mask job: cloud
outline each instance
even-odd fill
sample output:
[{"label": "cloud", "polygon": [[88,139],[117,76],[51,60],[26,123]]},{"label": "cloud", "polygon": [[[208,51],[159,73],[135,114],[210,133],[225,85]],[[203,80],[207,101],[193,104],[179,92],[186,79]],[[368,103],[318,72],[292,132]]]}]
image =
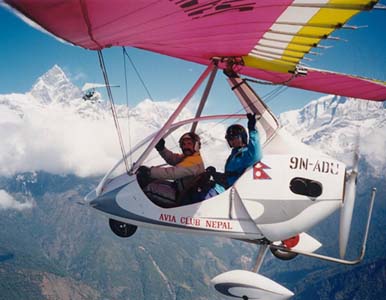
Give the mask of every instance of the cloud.
[{"label": "cloud", "polygon": [[[75,174],[82,177],[104,175],[122,156],[116,130],[107,103],[96,103],[92,104],[76,98],[72,104],[64,103],[51,103],[47,105],[39,104],[28,95],[16,95],[14,99],[10,99],[9,103],[20,105],[20,109],[10,106],[0,106],[0,175],[9,176],[22,172],[38,171],[42,170],[54,174]],[[119,119],[126,151],[129,150],[129,136],[132,146],[158,129],[179,104],[174,101],[157,102],[143,101],[131,110],[130,129],[129,135],[127,119]],[[199,125],[198,132],[202,133],[204,158],[208,164],[223,168],[228,150],[224,138],[225,129],[223,124],[212,124]],[[168,146],[174,151],[179,151],[177,140],[180,134],[190,129],[190,124],[176,132],[173,138],[168,137],[166,141]],[[155,150],[144,163],[151,166],[162,163]],[[182,118],[190,118],[192,114],[189,110],[182,112]],[[131,162],[135,161],[141,152],[139,150],[133,157]],[[121,111],[125,108],[121,106],[117,108],[121,115],[126,115]]]},{"label": "cloud", "polygon": [[379,128],[375,128],[372,132],[366,135],[362,135],[360,143],[360,152],[368,162],[373,168],[373,175],[378,176],[383,175],[386,164],[386,157],[385,153],[386,145],[386,127],[380,127]]},{"label": "cloud", "polygon": [[33,207],[33,203],[31,200],[24,202],[20,202],[16,201],[13,197],[4,190],[0,190],[0,210],[5,210],[9,209],[21,211],[21,210],[30,209]]},{"label": "cloud", "polygon": [[70,107],[55,105],[49,105],[41,109],[28,108],[21,119],[18,115],[11,121],[0,122],[0,135],[1,139],[0,148],[0,175],[12,175],[19,172],[36,171],[43,170],[54,174],[73,173],[80,176],[99,175],[103,174],[119,158],[119,150],[113,123],[111,119],[94,120],[85,118]]},{"label": "cloud", "polygon": [[84,82],[86,81],[88,77],[84,72],[80,71],[76,72],[78,73],[72,74],[67,68],[63,68],[66,74],[68,74],[69,77],[71,82]]}]

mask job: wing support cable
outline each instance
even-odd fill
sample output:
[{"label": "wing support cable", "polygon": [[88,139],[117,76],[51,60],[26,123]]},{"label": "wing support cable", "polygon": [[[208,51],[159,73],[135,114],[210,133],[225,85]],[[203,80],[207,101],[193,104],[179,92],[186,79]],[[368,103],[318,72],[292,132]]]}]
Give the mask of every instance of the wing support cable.
[{"label": "wing support cable", "polygon": [[273,101],[275,98],[289,88],[287,87],[289,86],[283,85],[277,87],[268,93],[261,97],[265,100],[263,101],[267,104]]},{"label": "wing support cable", "polygon": [[214,64],[212,61],[208,66],[201,75],[194,85],[187,94],[173,113],[166,122],[164,126],[160,129],[154,138],[150,143],[142,154],[138,159],[133,165],[128,174],[134,174],[138,168],[140,166],[150,153],[159,140],[160,140],[173,124],[178,115],[191,99],[194,94],[201,85],[203,81],[207,78],[214,68]]},{"label": "wing support cable", "polygon": [[[155,102],[154,99],[151,94],[150,91],[141,75],[133,61],[127,51],[125,47],[121,47],[123,48],[124,55],[126,56],[130,63],[136,75],[147,94],[149,98],[152,102]],[[155,105],[155,108],[158,114],[161,115],[160,111],[159,110],[158,105]],[[132,167],[132,160],[130,157],[130,164]],[[176,143],[173,138],[172,136],[172,138],[175,144]]]},{"label": "wing support cable", "polygon": [[122,47],[123,49],[124,54],[128,59],[131,65],[140,81],[145,90],[148,95],[149,99],[153,102],[154,102],[153,98],[143,79],[140,74],[133,61],[130,57],[125,47]]},{"label": "wing support cable", "polygon": [[[125,94],[127,109],[127,117],[128,133],[129,147],[129,151],[131,151],[132,146],[131,139],[131,135],[130,116],[129,106],[128,87],[127,71],[126,62],[126,58],[125,53],[130,60],[130,57],[128,57],[128,56],[124,47],[122,47],[123,51],[124,72],[125,86]],[[130,165],[132,165],[132,158],[130,155]]]},{"label": "wing support cable", "polygon": [[290,78],[284,81],[276,83],[273,82],[263,81],[247,78],[243,78],[244,81],[249,82],[265,85],[285,85],[292,81],[294,79],[298,76],[296,72],[295,72]]},{"label": "wing support cable", "polygon": [[127,159],[125,153],[126,153],[122,136],[122,133],[120,127],[113,97],[110,86],[107,72],[106,67],[104,61],[103,55],[101,50],[98,50],[98,56],[100,65],[104,79],[106,87],[112,113],[118,137],[121,150],[127,173],[129,173],[129,167]]}]

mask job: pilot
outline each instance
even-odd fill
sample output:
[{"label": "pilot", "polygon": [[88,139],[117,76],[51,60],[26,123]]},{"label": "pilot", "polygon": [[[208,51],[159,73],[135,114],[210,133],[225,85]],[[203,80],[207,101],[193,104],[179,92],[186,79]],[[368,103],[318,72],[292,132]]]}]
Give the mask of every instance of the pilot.
[{"label": "pilot", "polygon": [[86,102],[86,100],[90,100],[94,95],[95,91],[91,90],[89,91],[82,97],[84,101],[85,100]]},{"label": "pilot", "polygon": [[141,166],[138,170],[139,183],[141,178],[145,177],[152,179],[157,179],[142,187],[144,191],[151,200],[163,207],[174,207],[183,204],[187,204],[186,199],[182,199],[182,194],[186,196],[186,191],[192,187],[195,183],[197,176],[205,172],[204,164],[199,151],[201,146],[200,137],[196,134],[192,132],[187,132],[180,137],[179,141],[179,145],[182,151],[182,154],[172,152],[165,147],[165,140],[161,139],[155,147],[161,156],[171,167],[153,167],[149,168],[145,166]]},{"label": "pilot", "polygon": [[[225,137],[231,149],[231,153],[227,159],[225,166],[225,173],[216,172],[216,170],[213,166],[208,167],[206,171],[213,177],[215,181],[226,189],[233,185],[238,178],[243,174],[245,170],[262,159],[262,152],[258,130],[256,130],[256,114],[247,114],[248,122],[249,140],[246,130],[242,125],[236,124],[232,125],[227,128]],[[217,190],[218,193],[222,191]]]}]

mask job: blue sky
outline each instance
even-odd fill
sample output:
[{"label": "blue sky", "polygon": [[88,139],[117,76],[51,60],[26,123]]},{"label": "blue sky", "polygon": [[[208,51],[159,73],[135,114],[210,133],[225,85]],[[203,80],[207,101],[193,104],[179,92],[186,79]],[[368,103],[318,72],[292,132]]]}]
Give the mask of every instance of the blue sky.
[{"label": "blue sky", "polygon": [[[0,76],[1,80],[0,89],[0,94],[17,93],[24,93],[30,90],[36,79],[56,64],[62,68],[75,84],[80,87],[86,82],[103,82],[96,52],[61,43],[52,37],[30,27],[6,9],[0,6],[0,20],[2,31],[0,37]],[[353,18],[348,24],[353,25],[368,25],[368,27],[357,30],[338,30],[332,35],[348,40],[348,42],[327,40],[322,42],[323,45],[332,45],[332,49],[315,49],[324,55],[318,56],[307,56],[315,60],[307,63],[312,67],[380,79],[386,81],[386,10],[364,12]],[[203,66],[155,54],[141,50],[128,49],[129,54],[143,78],[154,100],[160,100],[181,99],[193,84],[203,70]],[[300,108],[310,101],[323,95],[322,94],[294,89],[287,89],[268,103],[274,112],[278,113],[292,109]],[[114,89],[115,102],[125,102],[123,61],[122,48],[106,49],[104,54],[111,83],[121,85],[121,88]],[[134,105],[148,96],[129,64],[127,70],[129,78],[129,104]],[[228,86],[221,75],[217,77],[211,96],[209,108],[215,108],[217,103],[232,96],[228,90]],[[275,88],[258,85],[254,85],[257,92],[263,97]]]}]

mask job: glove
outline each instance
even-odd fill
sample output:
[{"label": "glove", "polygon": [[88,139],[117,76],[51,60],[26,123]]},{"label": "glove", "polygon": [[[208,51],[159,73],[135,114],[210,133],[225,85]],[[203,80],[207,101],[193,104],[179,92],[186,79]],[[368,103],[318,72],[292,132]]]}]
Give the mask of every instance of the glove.
[{"label": "glove", "polygon": [[149,167],[145,166],[140,166],[137,171],[137,174],[142,177],[149,177],[151,176],[151,172]]},{"label": "glove", "polygon": [[255,126],[256,124],[256,114],[253,114],[249,113],[246,115],[248,119],[248,129],[251,130],[256,130]]},{"label": "glove", "polygon": [[206,173],[207,171],[208,175],[213,176],[214,176],[214,175],[216,172],[216,168],[212,166],[210,166],[206,168]]},{"label": "glove", "polygon": [[156,150],[159,152],[165,149],[165,141],[162,137],[162,140],[161,138],[155,146]]}]

